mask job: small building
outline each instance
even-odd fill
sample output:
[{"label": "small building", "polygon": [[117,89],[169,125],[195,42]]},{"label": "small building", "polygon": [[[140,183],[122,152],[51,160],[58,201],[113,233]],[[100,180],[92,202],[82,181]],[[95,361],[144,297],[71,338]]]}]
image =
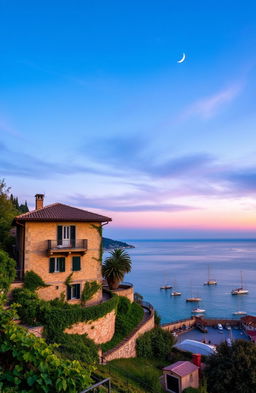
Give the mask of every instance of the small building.
[{"label": "small building", "polygon": [[199,386],[199,367],[189,361],[179,361],[163,368],[164,378],[164,387],[167,392],[176,393],[182,393],[184,389],[189,387],[198,388]]}]

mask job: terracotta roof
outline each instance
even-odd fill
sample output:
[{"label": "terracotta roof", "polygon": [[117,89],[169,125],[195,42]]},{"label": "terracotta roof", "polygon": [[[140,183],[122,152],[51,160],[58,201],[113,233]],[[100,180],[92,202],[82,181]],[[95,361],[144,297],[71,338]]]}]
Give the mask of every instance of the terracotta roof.
[{"label": "terracotta roof", "polygon": [[37,222],[90,222],[108,222],[113,220],[108,217],[97,214],[81,209],[73,207],[64,204],[58,203],[46,206],[42,209],[36,210],[16,216],[14,220],[14,224],[18,222],[34,221]]},{"label": "terracotta roof", "polygon": [[241,318],[241,322],[247,325],[254,327],[256,327],[256,318],[255,316],[251,316],[249,315]]},{"label": "terracotta roof", "polygon": [[176,374],[182,377],[192,373],[200,368],[188,361],[179,361],[175,363],[164,368],[162,369],[165,371],[171,371]]}]

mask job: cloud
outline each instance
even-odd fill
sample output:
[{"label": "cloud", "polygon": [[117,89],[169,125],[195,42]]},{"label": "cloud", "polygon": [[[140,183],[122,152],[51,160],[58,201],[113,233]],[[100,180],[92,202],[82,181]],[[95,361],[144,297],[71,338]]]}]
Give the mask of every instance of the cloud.
[{"label": "cloud", "polygon": [[235,84],[212,95],[213,96],[206,97],[202,99],[197,101],[187,108],[183,114],[181,118],[185,118],[196,115],[206,119],[210,118],[216,115],[219,110],[222,109],[224,104],[227,104],[235,99],[238,95],[242,89],[243,85],[241,84]]},{"label": "cloud", "polygon": [[[131,194],[125,194],[111,197],[105,196],[90,198],[84,196],[80,194],[70,196],[69,200],[72,200],[75,205],[78,206],[112,211],[119,212],[136,212],[159,211],[172,212],[188,210],[194,210],[195,208],[191,206],[168,203],[159,203],[154,202],[152,196],[149,198],[149,195],[144,195],[144,198],[141,199],[142,195],[137,193]],[[151,203],[147,203],[147,199],[150,199],[151,199]],[[139,203],[137,202],[143,199],[143,203]]]}]

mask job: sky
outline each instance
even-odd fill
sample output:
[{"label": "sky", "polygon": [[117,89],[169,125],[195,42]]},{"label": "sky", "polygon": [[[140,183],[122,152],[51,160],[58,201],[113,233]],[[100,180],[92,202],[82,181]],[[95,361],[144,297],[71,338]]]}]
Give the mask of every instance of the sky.
[{"label": "sky", "polygon": [[[119,239],[154,238],[194,238],[255,237],[256,213],[256,19],[256,2],[250,1],[135,0],[71,0],[39,1],[0,0],[0,176],[19,198],[20,203],[27,199],[30,209],[34,209],[34,194],[45,193],[45,204],[60,202],[106,215],[114,220],[105,228],[105,235]],[[184,52],[186,56],[184,63],[178,63]]]}]

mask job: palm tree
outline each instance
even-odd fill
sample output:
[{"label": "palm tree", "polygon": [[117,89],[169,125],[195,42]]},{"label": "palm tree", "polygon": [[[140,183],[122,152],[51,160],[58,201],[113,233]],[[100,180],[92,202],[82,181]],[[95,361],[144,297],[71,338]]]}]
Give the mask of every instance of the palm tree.
[{"label": "palm tree", "polygon": [[110,252],[110,256],[106,258],[102,267],[102,273],[104,277],[107,281],[110,289],[117,289],[125,274],[131,271],[131,266],[132,262],[130,257],[127,252],[122,249],[118,248]]}]

